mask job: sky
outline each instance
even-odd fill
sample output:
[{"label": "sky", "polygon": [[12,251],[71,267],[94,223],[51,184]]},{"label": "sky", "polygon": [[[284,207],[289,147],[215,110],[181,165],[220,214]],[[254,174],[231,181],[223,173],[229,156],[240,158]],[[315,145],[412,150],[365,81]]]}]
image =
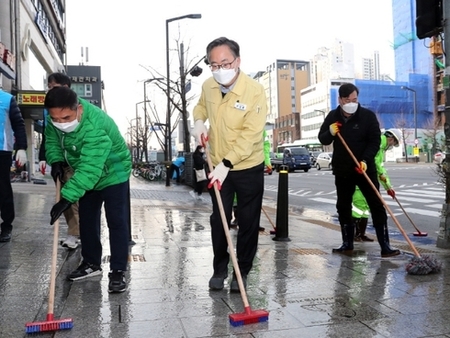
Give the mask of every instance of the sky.
[{"label": "sky", "polygon": [[[108,0],[66,0],[67,65],[76,65],[82,62],[86,65],[101,66],[102,78],[105,84],[105,105],[107,113],[113,117],[124,135],[136,113],[136,103],[143,100],[143,80],[155,77],[166,77],[166,20],[190,14],[202,14],[201,19],[183,19],[169,23],[169,40],[171,79],[178,78],[177,40],[184,43],[187,59],[192,65],[204,55],[208,43],[218,37],[224,36],[239,42],[241,54],[241,68],[246,74],[263,70],[276,59],[289,59],[310,60],[319,47],[330,47],[335,38],[354,44],[356,62],[362,56],[370,57],[374,50],[380,51],[380,72],[390,74],[394,78],[394,63],[392,21],[392,0],[317,0],[313,1],[297,0],[271,1],[249,0],[228,0],[224,2],[212,2],[205,0],[168,0],[159,2],[144,0],[129,0],[125,3]],[[197,78],[192,78],[192,90],[187,94],[194,97],[187,111],[192,111],[201,88],[201,84],[212,74],[209,69],[202,61],[203,74]],[[161,115],[165,115],[166,103],[163,92],[150,82],[147,86],[148,98],[156,104]],[[89,59],[81,56],[81,47],[89,47]]]}]

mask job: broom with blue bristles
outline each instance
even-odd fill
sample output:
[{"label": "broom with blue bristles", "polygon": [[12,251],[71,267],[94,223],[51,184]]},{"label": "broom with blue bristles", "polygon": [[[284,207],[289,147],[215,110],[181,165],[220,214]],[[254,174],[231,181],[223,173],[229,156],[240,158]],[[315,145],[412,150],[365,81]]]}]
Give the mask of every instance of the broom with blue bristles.
[{"label": "broom with blue bristles", "polygon": [[[55,320],[53,311],[54,311],[55,284],[56,274],[57,252],[58,247],[59,227],[59,220],[55,220],[54,227],[53,247],[52,256],[51,271],[49,292],[48,305],[48,309],[47,316],[45,321],[37,322],[29,322],[25,324],[26,328],[26,333],[35,333],[71,329],[73,326],[73,319],[63,319]],[[58,202],[60,198],[60,182],[58,178],[56,184],[56,202]]]}]

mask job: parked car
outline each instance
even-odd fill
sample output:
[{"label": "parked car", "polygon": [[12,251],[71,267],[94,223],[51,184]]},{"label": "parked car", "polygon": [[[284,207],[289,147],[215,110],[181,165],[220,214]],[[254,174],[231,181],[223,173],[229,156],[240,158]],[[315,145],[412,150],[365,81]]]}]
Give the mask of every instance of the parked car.
[{"label": "parked car", "polygon": [[445,158],[445,153],[443,152],[437,152],[434,156],[434,161],[439,164],[441,164]]},{"label": "parked car", "polygon": [[331,165],[332,155],[334,153],[330,152],[322,152],[324,153],[320,153],[317,157],[315,166],[317,170],[322,170],[320,169],[324,168],[332,169],[332,163]]}]

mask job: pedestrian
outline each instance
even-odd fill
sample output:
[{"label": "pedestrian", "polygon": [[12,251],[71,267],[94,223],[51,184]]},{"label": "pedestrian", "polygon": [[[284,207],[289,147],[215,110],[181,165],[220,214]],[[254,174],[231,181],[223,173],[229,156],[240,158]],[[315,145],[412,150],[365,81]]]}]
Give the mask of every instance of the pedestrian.
[{"label": "pedestrian", "polygon": [[[181,172],[180,170],[182,166],[183,166],[185,162],[185,158],[182,156],[178,156],[171,164],[169,168],[169,177],[171,178],[175,178],[178,184],[181,183]],[[175,173],[175,177],[174,176]]]},{"label": "pedestrian", "polygon": [[[395,198],[395,192],[392,187],[391,183],[384,164],[385,152],[393,147],[398,147],[401,137],[400,131],[396,129],[390,129],[381,134],[381,141],[379,150],[375,157],[375,165],[379,181],[390,197]],[[356,187],[353,197],[352,214],[355,225],[355,241],[367,241],[371,242],[374,240],[365,235],[370,210],[366,200],[358,187]]]},{"label": "pedestrian", "polygon": [[[61,191],[61,198],[50,211],[52,225],[74,202],[79,202],[79,223],[82,246],[81,251],[82,261],[79,267],[68,275],[68,279],[74,281],[101,274],[102,246],[100,235],[101,231],[101,211],[104,204],[109,235],[110,255],[109,292],[124,292],[127,286],[125,275],[127,268],[129,233],[129,178],[131,170],[131,156],[125,141],[113,119],[99,108],[83,100],[79,100],[75,92],[66,87],[55,87],[48,92],[45,99],[45,105],[49,113],[46,131],[46,160],[53,167],[65,161],[73,168],[74,174],[65,184]],[[58,169],[60,180],[63,173]]]},{"label": "pedestrian", "polygon": [[[401,251],[390,248],[387,223],[387,215],[382,202],[362,173],[365,172],[375,187],[379,189],[378,177],[375,164],[375,157],[380,147],[380,137],[381,133],[376,115],[371,111],[361,106],[358,102],[359,89],[351,83],[345,83],[339,87],[339,106],[327,115],[320,129],[318,137],[323,146],[333,143],[332,171],[335,177],[337,200],[336,206],[339,218],[343,243],[339,248],[332,250],[337,253],[345,253],[353,250],[354,235],[355,231],[352,216],[352,199],[356,186],[359,187],[369,206],[381,251],[381,257],[388,257],[398,255]],[[341,134],[351,151],[360,164],[355,167],[355,163],[344,145],[336,135],[337,133]]]},{"label": "pedestrian", "polygon": [[[214,209],[210,218],[214,256],[213,265],[213,275],[209,281],[209,289],[220,290],[224,288],[224,281],[228,276],[228,266],[229,260],[228,245],[223,226],[216,197],[212,188],[215,183],[220,192],[227,223],[230,225],[234,194],[236,193],[239,212],[239,226],[236,249],[237,258],[244,285],[246,286],[247,276],[251,269],[257,251],[264,182],[264,167],[263,132],[266,123],[267,103],[263,86],[252,79],[240,70],[240,49],[238,43],[222,36],[209,43],[206,49],[207,60],[213,76],[204,82],[199,100],[193,113],[195,123],[194,134],[201,145],[207,140],[214,169],[209,175],[209,187]],[[229,291],[240,292],[234,271]],[[209,120],[209,135],[204,123]]]},{"label": "pedestrian", "polygon": [[203,170],[206,174],[206,161],[204,157],[204,149],[202,145],[198,145],[195,150],[193,154],[194,179],[194,183],[195,187],[193,194],[196,199],[201,199],[202,194],[207,184],[207,180],[198,181],[197,177],[195,173],[195,170]]},{"label": "pedestrian", "polygon": [[15,151],[15,164],[18,169],[27,163],[27,138],[24,120],[13,95],[0,89],[0,214],[2,221],[0,228],[0,242],[11,242],[13,225],[12,224],[15,218],[15,213],[14,200],[10,174],[11,170],[14,149]]},{"label": "pedestrian", "polygon": [[[75,202],[63,213],[68,227],[67,232],[67,237],[61,241],[61,245],[70,249],[75,249],[80,245],[79,226],[78,202]],[[56,183],[56,176],[61,176],[61,189],[65,183],[73,176],[74,172],[72,167],[68,165],[66,161],[62,161],[61,165],[56,165],[52,167],[51,175]],[[47,81],[48,91],[53,88],[62,86],[70,88],[71,86],[71,81],[69,76],[63,73],[57,72],[49,75]],[[47,123],[48,110],[44,109],[43,131],[41,144],[39,150],[39,167],[42,174],[44,175],[47,164],[45,153],[45,130]],[[58,170],[62,170],[62,174]]]}]

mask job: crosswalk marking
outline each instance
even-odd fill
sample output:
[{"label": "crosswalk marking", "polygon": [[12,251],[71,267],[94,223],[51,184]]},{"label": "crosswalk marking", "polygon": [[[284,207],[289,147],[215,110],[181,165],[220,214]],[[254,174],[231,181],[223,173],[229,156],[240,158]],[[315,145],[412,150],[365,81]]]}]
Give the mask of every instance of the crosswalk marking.
[{"label": "crosswalk marking", "polygon": [[421,215],[435,217],[440,217],[440,212],[436,211],[432,211],[423,209],[411,208],[405,208],[405,210],[409,213],[419,214]]},{"label": "crosswalk marking", "polygon": [[[445,190],[440,186],[426,186],[426,184],[416,184],[404,186],[405,189],[399,190],[399,187],[396,188],[396,193],[402,205],[408,213],[431,217],[440,217],[442,206],[445,200]],[[298,189],[300,190],[289,189],[287,194],[298,197],[304,197],[315,202],[336,205],[336,190],[328,191],[313,191],[309,189]],[[382,189],[380,192],[385,202],[393,212],[396,217],[404,214],[403,212],[399,207],[398,203],[394,200]],[[269,191],[277,192],[279,186],[273,185],[266,185],[264,190]],[[415,208],[411,206],[415,203],[420,203],[423,208]]]}]

